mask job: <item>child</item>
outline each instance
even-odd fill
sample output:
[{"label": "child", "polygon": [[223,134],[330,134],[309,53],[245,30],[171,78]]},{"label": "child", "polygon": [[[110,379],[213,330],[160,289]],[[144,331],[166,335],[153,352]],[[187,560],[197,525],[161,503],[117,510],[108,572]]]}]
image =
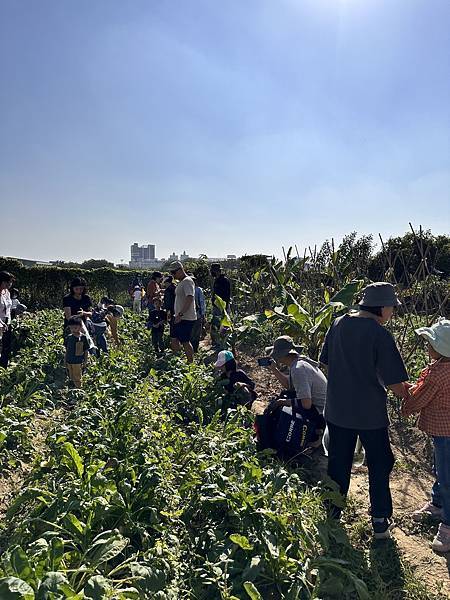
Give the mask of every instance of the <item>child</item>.
[{"label": "child", "polygon": [[133,292],[133,311],[138,314],[141,313],[142,290],[140,286],[136,285]]},{"label": "child", "polygon": [[65,339],[66,354],[65,361],[69,377],[76,388],[81,388],[82,380],[82,368],[86,365],[89,347],[89,343],[87,337],[82,332],[82,321],[80,317],[71,317],[68,321],[68,325],[71,333]]},{"label": "child", "polygon": [[147,328],[152,330],[152,342],[157,355],[164,353],[164,344],[163,339],[165,322],[167,321],[167,312],[161,309],[162,302],[160,296],[153,297],[154,308],[149,310],[149,316],[147,324]]},{"label": "child", "polygon": [[224,350],[224,351],[219,352],[217,360],[214,366],[222,371],[222,376],[218,379],[225,383],[225,388],[229,394],[238,393],[243,396],[245,403],[250,402],[256,399],[257,395],[255,391],[255,382],[241,369],[237,369],[237,364],[232,352]]},{"label": "child", "polygon": [[417,382],[409,388],[409,394],[405,396],[402,407],[402,414],[406,416],[416,413],[420,413],[418,424],[419,428],[433,437],[434,451],[434,468],[436,479],[431,492],[431,501],[413,514],[413,520],[420,521],[423,516],[428,516],[441,521],[439,528],[432,545],[433,550],[440,552],[450,552],[450,321],[442,318],[430,327],[423,327],[416,330],[417,334],[426,340],[431,363],[423,370]]}]

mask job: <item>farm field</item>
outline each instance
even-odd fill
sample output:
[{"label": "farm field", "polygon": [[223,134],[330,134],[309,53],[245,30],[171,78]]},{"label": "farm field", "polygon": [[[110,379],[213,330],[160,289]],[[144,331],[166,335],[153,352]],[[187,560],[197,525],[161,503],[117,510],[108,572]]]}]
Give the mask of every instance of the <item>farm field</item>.
[{"label": "farm field", "polygon": [[[425,569],[414,572],[418,555],[407,557],[402,539],[374,544],[369,537],[363,502],[356,487],[342,526],[327,521],[322,505],[324,492],[307,484],[308,474],[255,451],[250,411],[241,408],[222,420],[217,412],[222,394],[215,385],[210,368],[199,365],[188,366],[181,360],[155,361],[147,335],[135,316],[127,313],[121,332],[125,344],[89,367],[84,391],[70,390],[62,385],[62,342],[55,333],[60,325],[60,311],[42,311],[26,324],[29,329],[25,344],[1,385],[2,400],[1,563],[0,598],[385,598],[447,598],[445,582],[435,576],[445,572],[445,559],[434,558],[433,577],[425,577]],[[414,532],[414,539],[425,546],[430,532]],[[410,473],[415,465],[399,463],[396,474]],[[401,535],[408,537],[411,532],[401,527]]]}]

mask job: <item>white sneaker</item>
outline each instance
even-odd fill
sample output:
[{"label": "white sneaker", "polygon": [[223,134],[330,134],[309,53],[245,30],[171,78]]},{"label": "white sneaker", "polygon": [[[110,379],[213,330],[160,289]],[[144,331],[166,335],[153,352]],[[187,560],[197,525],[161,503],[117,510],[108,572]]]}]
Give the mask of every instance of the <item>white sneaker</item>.
[{"label": "white sneaker", "polygon": [[441,523],[432,544],[432,549],[437,552],[445,553],[450,551],[450,526],[445,525]]},{"label": "white sneaker", "polygon": [[440,521],[443,515],[442,508],[436,506],[430,502],[427,502],[423,507],[417,510],[412,513],[412,519],[416,522],[422,521],[425,517],[430,518],[434,520]]}]

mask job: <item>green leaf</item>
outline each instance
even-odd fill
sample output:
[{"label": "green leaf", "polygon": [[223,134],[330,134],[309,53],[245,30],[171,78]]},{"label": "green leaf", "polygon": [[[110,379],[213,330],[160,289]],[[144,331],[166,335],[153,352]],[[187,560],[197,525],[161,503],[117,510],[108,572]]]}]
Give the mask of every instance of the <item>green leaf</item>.
[{"label": "green leaf", "polygon": [[100,575],[98,575],[90,578],[85,586],[83,591],[86,598],[93,600],[103,600],[107,594],[111,589],[111,587],[107,579]]},{"label": "green leaf", "polygon": [[61,592],[68,598],[75,596],[75,591],[71,588],[67,579],[61,572],[54,572],[47,572],[38,589],[36,600],[46,600],[53,595],[49,594],[57,594]]},{"label": "green leaf", "polygon": [[3,442],[7,437],[7,433],[5,431],[1,430],[0,431],[0,446],[1,446]]},{"label": "green leaf", "polygon": [[243,584],[243,586],[247,594],[251,599],[252,600],[262,600],[262,596],[261,595],[254,584],[248,581]]},{"label": "green leaf", "polygon": [[32,574],[32,569],[27,556],[24,550],[19,546],[15,546],[12,550],[10,554],[9,559],[11,565],[16,575],[27,582]]},{"label": "green leaf", "polygon": [[354,305],[354,298],[357,293],[361,290],[364,284],[364,280],[353,280],[336,293],[330,300],[330,302],[339,302],[348,307]]},{"label": "green leaf", "polygon": [[14,577],[6,577],[0,579],[0,600],[34,600],[35,596],[34,592],[30,585],[21,579]]},{"label": "green leaf", "polygon": [[247,537],[239,534],[231,534],[229,537],[232,542],[236,544],[240,547],[245,550],[252,550],[253,546],[249,541]]},{"label": "green leaf", "polygon": [[84,467],[83,462],[78,452],[70,442],[65,442],[63,445],[63,457],[61,462],[65,465],[80,478],[82,477],[84,471]]},{"label": "green leaf", "polygon": [[117,530],[114,531],[105,531],[94,539],[93,543],[87,552],[86,557],[90,564],[95,567],[102,563],[107,562],[122,552],[129,542],[129,540],[120,535]]}]

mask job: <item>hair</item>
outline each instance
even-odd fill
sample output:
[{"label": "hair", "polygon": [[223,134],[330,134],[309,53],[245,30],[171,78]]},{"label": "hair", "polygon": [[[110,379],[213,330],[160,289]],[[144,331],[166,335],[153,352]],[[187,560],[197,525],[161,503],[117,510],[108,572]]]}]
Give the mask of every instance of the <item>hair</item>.
[{"label": "hair", "polygon": [[233,358],[226,362],[224,366],[225,367],[225,371],[236,371],[237,369],[237,364],[235,359]]},{"label": "hair", "polygon": [[68,321],[68,325],[71,326],[80,326],[82,325],[82,321],[80,317],[74,316],[72,316]]},{"label": "hair", "polygon": [[0,284],[4,282],[13,282],[16,280],[15,279],[14,275],[9,272],[5,271],[0,271]]},{"label": "hair", "polygon": [[382,308],[384,308],[380,306],[376,306],[374,307],[370,306],[360,305],[359,310],[365,311],[380,317],[382,316]]},{"label": "hair", "polygon": [[115,317],[120,317],[120,311],[114,306],[108,306],[107,311],[110,314]]},{"label": "hair", "polygon": [[173,283],[173,276],[171,275],[167,275],[164,280],[164,282],[169,283]]},{"label": "hair", "polygon": [[151,276],[151,279],[154,280],[164,277],[163,276],[161,272],[153,272]]},{"label": "hair", "polygon": [[210,268],[211,272],[219,272],[221,271],[221,267],[220,263],[212,263]]},{"label": "hair", "polygon": [[76,277],[71,281],[70,286],[70,294],[72,294],[73,296],[75,286],[76,287],[84,287],[82,294],[85,294],[86,292],[87,283],[85,279],[80,277]]},{"label": "hair", "polygon": [[19,295],[19,290],[16,288],[10,288],[10,293],[11,297],[18,297]]}]

